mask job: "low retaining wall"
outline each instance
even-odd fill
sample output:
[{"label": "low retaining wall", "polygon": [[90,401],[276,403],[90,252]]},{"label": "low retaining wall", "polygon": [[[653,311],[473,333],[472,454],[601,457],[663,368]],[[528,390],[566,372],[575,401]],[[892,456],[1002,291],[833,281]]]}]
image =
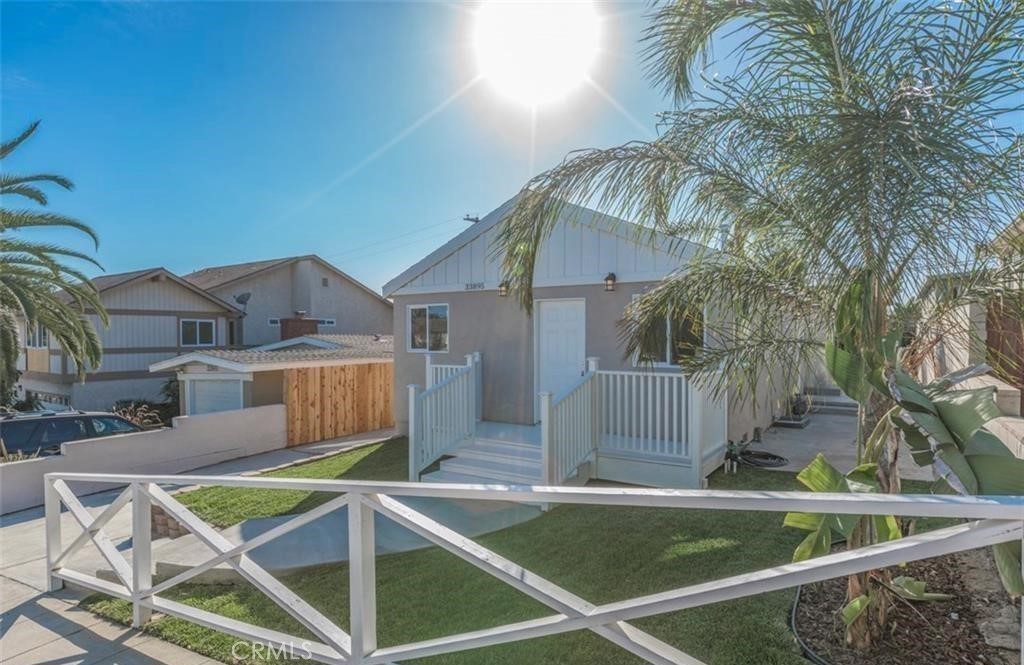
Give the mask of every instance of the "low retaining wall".
[{"label": "low retaining wall", "polygon": [[[60,455],[0,464],[0,515],[41,505],[43,501],[43,475],[52,472],[70,472],[124,474],[170,474],[183,472],[229,460],[279,449],[286,447],[286,409],[280,404],[223,412],[174,418],[171,428],[63,443]],[[92,492],[113,487],[90,484],[88,490]]]}]

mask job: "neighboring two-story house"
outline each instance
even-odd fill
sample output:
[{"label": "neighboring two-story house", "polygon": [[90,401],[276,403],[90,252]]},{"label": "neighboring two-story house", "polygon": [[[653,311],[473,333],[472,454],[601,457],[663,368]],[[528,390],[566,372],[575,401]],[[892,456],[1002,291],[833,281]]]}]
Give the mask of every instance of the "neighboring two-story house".
[{"label": "neighboring two-story house", "polygon": [[391,302],[316,255],[306,255],[205,268],[184,276],[189,283],[241,308],[244,313],[244,342],[247,346],[271,343],[281,340],[281,321],[295,317],[299,313],[316,321],[316,330],[300,331],[305,333],[340,334],[374,334],[391,332],[393,312]]},{"label": "neighboring two-story house", "polygon": [[193,285],[162,267],[101,276],[93,280],[109,318],[109,326],[104,328],[95,312],[85,312],[98,332],[103,348],[103,357],[99,367],[88,368],[84,382],[78,379],[76,366],[41,325],[27,331],[23,322],[21,331],[22,351],[19,361],[20,377],[18,387],[20,399],[31,393],[49,408],[72,407],[89,410],[107,410],[120,399],[143,399],[159,401],[162,382],[175,374],[155,375],[147,371],[150,364],[196,349],[222,348],[239,344],[241,311],[236,307]]}]

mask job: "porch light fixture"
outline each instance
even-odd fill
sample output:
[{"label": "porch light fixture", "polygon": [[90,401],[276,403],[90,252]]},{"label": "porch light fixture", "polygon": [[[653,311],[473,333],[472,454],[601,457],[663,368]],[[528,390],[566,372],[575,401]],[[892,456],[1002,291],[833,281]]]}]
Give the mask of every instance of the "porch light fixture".
[{"label": "porch light fixture", "polygon": [[615,290],[616,276],[614,273],[610,272],[604,277],[604,290],[607,292],[611,292]]},{"label": "porch light fixture", "polygon": [[508,284],[505,280],[498,285],[497,293],[499,297],[506,297],[508,294]]}]

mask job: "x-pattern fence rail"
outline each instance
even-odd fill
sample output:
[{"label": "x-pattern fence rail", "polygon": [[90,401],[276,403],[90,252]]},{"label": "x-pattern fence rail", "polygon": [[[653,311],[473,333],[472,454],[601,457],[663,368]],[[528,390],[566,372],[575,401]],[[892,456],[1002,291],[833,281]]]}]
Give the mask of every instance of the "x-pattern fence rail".
[{"label": "x-pattern fence rail", "polygon": [[[285,649],[301,643],[319,662],[372,664],[396,662],[587,629],[649,662],[662,665],[701,665],[701,661],[629,624],[631,620],[730,600],[883,567],[1021,539],[1024,532],[1024,498],[829,494],[655,489],[585,488],[399,483],[214,476],[127,476],[92,474],[49,474],[46,478],[47,559],[51,590],[66,581],[133,602],[133,625],[144,625],[155,610],[242,638]],[[402,502],[400,496],[687,509],[780,511],[962,518],[964,523],[898,540],[597,606],[452,530]],[[378,647],[376,632],[374,513],[379,513],[553,609],[546,617],[396,646]],[[344,506],[348,508],[350,599],[349,633],[291,591],[246,555],[249,551]],[[242,543],[234,545],[169,494],[160,485],[194,485],[303,490],[334,493],[340,496]],[[225,562],[317,637],[316,642],[224,617],[161,597],[163,592]],[[153,585],[150,516],[152,505],[160,506],[211,549],[211,557],[201,564]],[[126,483],[116,500],[93,518],[66,483]],[[113,570],[118,582],[111,582],[64,567],[71,556],[91,540]],[[113,516],[130,502],[132,513],[132,562],[127,560],[103,531]],[[61,503],[82,529],[67,547],[62,547]]]}]

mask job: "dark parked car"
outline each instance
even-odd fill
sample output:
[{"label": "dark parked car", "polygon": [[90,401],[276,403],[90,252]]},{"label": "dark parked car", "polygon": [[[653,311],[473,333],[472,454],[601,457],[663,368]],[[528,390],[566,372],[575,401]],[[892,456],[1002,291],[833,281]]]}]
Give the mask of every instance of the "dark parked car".
[{"label": "dark parked car", "polygon": [[59,454],[61,443],[88,438],[93,438],[142,431],[142,428],[119,416],[110,413],[77,411],[61,412],[37,412],[0,415],[0,436],[9,454],[18,451],[30,454],[38,450],[41,455]]}]

